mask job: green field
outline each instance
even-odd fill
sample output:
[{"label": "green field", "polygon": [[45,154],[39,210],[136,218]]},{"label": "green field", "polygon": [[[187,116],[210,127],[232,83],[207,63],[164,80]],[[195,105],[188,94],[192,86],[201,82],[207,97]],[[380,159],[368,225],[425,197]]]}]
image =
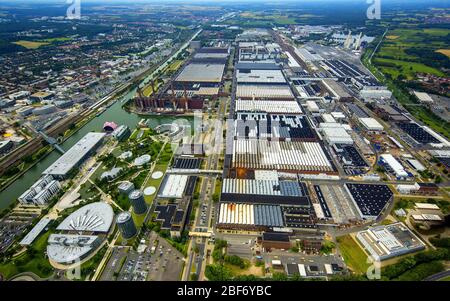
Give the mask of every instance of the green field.
[{"label": "green field", "polygon": [[401,73],[409,80],[414,79],[415,75],[417,72],[433,74],[442,77],[446,75],[444,73],[432,67],[427,66],[421,63],[409,62],[404,61],[400,60],[380,58],[376,58],[372,61],[380,67],[384,74],[385,73],[391,74],[393,78],[397,78]]},{"label": "green field", "polygon": [[337,237],[337,242],[341,253],[346,263],[351,270],[357,274],[365,274],[367,270],[370,265],[367,262],[367,256],[364,252],[349,234],[345,236]]},{"label": "green field", "polygon": [[47,278],[53,273],[53,269],[44,255],[44,250],[46,249],[48,237],[52,233],[48,231],[37,238],[30,248],[29,246],[30,251],[27,251],[12,259],[0,264],[0,272],[7,280],[13,276],[23,272],[31,272],[42,278]]},{"label": "green field", "polygon": [[12,43],[23,47],[27,49],[36,49],[42,46],[48,45],[51,43],[45,42],[39,42],[29,41],[22,40]]}]

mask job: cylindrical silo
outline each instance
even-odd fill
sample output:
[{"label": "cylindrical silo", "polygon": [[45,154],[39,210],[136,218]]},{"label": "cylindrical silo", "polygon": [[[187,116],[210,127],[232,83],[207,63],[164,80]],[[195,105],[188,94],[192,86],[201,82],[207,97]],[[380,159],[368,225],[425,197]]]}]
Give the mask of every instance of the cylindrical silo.
[{"label": "cylindrical silo", "polygon": [[130,212],[126,211],[118,214],[116,218],[116,222],[122,235],[123,239],[128,239],[136,235],[137,231],[136,227],[132,218],[132,216]]},{"label": "cylindrical silo", "polygon": [[133,190],[129,195],[129,200],[132,206],[135,213],[138,214],[142,214],[146,212],[147,208],[144,197],[141,191],[137,190]]}]

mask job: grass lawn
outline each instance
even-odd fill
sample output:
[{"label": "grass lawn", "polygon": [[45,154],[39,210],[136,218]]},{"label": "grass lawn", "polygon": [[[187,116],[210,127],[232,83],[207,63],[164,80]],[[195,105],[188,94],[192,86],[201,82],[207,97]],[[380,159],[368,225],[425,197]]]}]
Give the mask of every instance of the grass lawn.
[{"label": "grass lawn", "polygon": [[[400,68],[399,73],[401,72],[404,75],[409,79],[414,79],[414,74],[418,72],[434,74],[434,75],[442,77],[446,75],[444,73],[432,67],[427,66],[421,63],[409,62],[399,60],[380,58],[375,58],[373,62],[379,65],[383,72],[386,67],[390,69],[396,68]],[[396,67],[390,65],[392,64],[396,66]],[[392,72],[385,72],[390,74]]]},{"label": "grass lawn", "polygon": [[367,262],[367,256],[364,252],[360,247],[350,235],[346,235],[337,238],[339,249],[346,263],[350,269],[354,272],[358,274],[365,274],[369,266]]},{"label": "grass lawn", "polygon": [[42,278],[47,278],[52,274],[53,270],[47,259],[44,255],[44,250],[46,249],[48,237],[52,233],[49,231],[38,237],[36,241],[33,243],[31,248],[33,248],[35,252],[35,255],[30,256],[27,252],[23,253],[17,257],[12,259],[6,263],[0,264],[0,272],[7,280],[13,276],[23,272],[31,272]]},{"label": "grass lawn", "polygon": [[21,40],[13,43],[15,44],[24,47],[28,49],[36,49],[40,47],[45,45],[49,45],[51,43],[45,42],[37,42]]},{"label": "grass lawn", "polygon": [[[143,184],[144,189],[149,186],[153,186],[156,188],[156,192],[152,195],[148,196],[144,194],[144,198],[147,204],[151,205],[153,201],[156,196],[157,193],[160,185],[164,177],[164,176],[158,179],[154,179],[150,176],[147,182]],[[165,173],[168,166],[168,163],[164,164],[157,164],[154,169],[153,172],[160,171],[164,173]]]},{"label": "grass lawn", "polygon": [[443,278],[438,281],[450,281],[450,276]]}]

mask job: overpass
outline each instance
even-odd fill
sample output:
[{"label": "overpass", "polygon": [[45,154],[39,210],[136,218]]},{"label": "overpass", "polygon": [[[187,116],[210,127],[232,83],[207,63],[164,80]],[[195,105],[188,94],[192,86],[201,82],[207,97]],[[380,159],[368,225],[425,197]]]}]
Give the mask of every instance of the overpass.
[{"label": "overpass", "polygon": [[191,175],[199,175],[210,176],[214,176],[218,175],[221,176],[223,171],[221,170],[215,170],[197,169],[168,169],[166,172],[169,174]]}]

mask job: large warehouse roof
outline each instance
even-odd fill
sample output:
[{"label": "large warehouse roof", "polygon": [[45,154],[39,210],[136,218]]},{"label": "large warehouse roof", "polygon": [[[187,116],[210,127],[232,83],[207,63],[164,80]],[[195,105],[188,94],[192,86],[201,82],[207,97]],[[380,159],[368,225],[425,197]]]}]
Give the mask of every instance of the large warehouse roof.
[{"label": "large warehouse roof", "polygon": [[182,198],[183,196],[184,191],[188,181],[189,176],[187,175],[177,175],[171,174],[166,177],[162,185],[162,189],[160,191],[159,197],[168,198]]},{"label": "large warehouse roof", "polygon": [[389,166],[394,172],[398,177],[407,177],[408,175],[403,166],[390,154],[383,154],[382,153],[381,158],[385,163],[389,165]]},{"label": "large warehouse roof", "polygon": [[279,65],[275,63],[264,63],[258,62],[260,63],[246,62],[238,62],[236,65],[236,69],[239,70],[279,70],[281,69],[280,65]]},{"label": "large warehouse roof", "polygon": [[251,98],[255,97],[257,99],[263,98],[268,99],[295,99],[288,85],[243,85],[241,84],[237,86],[236,96],[239,98]]},{"label": "large warehouse roof", "polygon": [[233,143],[233,158],[232,160],[234,167],[239,167],[259,169],[274,169],[323,172],[328,171],[333,171],[334,169],[321,145],[316,142],[297,142],[254,140],[235,140]]},{"label": "large warehouse roof", "polygon": [[282,113],[299,114],[303,113],[299,105],[296,101],[282,101],[260,100],[253,101],[251,100],[241,100],[236,100],[236,104],[235,111],[247,111],[251,112],[253,111],[257,112],[278,113]]},{"label": "large warehouse roof", "polygon": [[244,72],[237,70],[237,83],[263,83],[272,84],[287,83],[281,71],[279,70],[249,70]]},{"label": "large warehouse roof", "polygon": [[95,202],[82,207],[68,216],[57,228],[57,230],[77,231],[100,232],[108,232],[113,221],[114,214],[111,206],[106,203],[100,202]]},{"label": "large warehouse roof", "polygon": [[235,121],[235,136],[242,138],[257,138],[261,139],[268,138],[280,138],[302,140],[310,141],[312,140],[316,140],[316,136],[315,132],[310,125],[305,116],[301,115],[269,114],[263,113],[241,112],[237,114],[237,118]]},{"label": "large warehouse roof", "polygon": [[100,141],[107,135],[104,133],[89,132],[73,146],[56,161],[45,170],[42,174],[47,174],[59,176],[64,176],[84,159],[88,153],[96,147]]},{"label": "large warehouse roof", "polygon": [[376,119],[372,118],[359,118],[359,120],[364,127],[368,130],[375,131],[382,131],[384,128]]},{"label": "large warehouse roof", "polygon": [[289,181],[267,180],[240,179],[224,178],[222,186],[222,193],[242,194],[265,195],[290,196],[303,196],[304,194],[301,187],[297,181]]},{"label": "large warehouse roof", "polygon": [[219,224],[253,225],[258,226],[279,227],[283,227],[284,225],[281,209],[279,205],[256,205],[248,204],[226,203],[220,203]]},{"label": "large warehouse roof", "polygon": [[225,68],[225,64],[188,64],[183,70],[176,79],[176,81],[181,82],[221,82],[223,73]]}]

